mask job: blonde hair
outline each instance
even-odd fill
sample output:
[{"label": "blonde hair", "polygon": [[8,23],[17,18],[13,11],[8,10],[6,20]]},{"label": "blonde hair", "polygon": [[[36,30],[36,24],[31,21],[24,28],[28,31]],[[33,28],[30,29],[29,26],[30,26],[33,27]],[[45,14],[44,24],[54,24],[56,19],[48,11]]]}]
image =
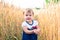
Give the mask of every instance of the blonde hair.
[{"label": "blonde hair", "polygon": [[34,13],[32,9],[28,8],[24,10],[26,11],[23,12],[24,15],[25,12],[30,13],[32,12],[33,16],[34,14]]}]

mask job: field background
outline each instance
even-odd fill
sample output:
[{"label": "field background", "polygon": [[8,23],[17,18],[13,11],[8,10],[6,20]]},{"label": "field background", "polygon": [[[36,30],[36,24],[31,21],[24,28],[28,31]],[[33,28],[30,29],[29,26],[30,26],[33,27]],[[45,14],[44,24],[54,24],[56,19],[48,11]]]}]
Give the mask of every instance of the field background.
[{"label": "field background", "polygon": [[[22,37],[22,28],[21,28],[21,24],[23,20],[23,10],[15,7],[13,5],[4,4],[0,2],[0,40],[21,40],[21,37]],[[60,3],[57,4],[54,4],[54,5],[50,5],[44,8],[44,9],[41,9],[39,10],[39,14],[35,15],[35,19],[38,20],[41,31],[40,31],[40,35],[38,36],[38,40],[60,40]],[[35,10],[34,10],[35,11]],[[36,13],[36,12],[35,13]]]}]

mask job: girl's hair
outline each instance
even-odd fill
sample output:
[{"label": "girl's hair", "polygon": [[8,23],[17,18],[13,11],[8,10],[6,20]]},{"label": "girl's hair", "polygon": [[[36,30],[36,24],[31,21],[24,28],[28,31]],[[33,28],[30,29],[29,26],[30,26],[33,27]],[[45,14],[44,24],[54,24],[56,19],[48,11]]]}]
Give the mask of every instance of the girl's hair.
[{"label": "girl's hair", "polygon": [[24,15],[25,12],[30,13],[32,13],[34,16],[34,13],[32,9],[28,8],[24,10],[26,11],[23,12]]}]

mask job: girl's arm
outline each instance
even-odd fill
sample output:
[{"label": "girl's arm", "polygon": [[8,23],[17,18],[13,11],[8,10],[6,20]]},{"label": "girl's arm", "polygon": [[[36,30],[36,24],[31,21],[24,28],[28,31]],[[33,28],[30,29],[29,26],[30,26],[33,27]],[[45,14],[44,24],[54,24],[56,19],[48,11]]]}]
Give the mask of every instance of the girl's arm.
[{"label": "girl's arm", "polygon": [[27,27],[23,27],[23,31],[28,34],[31,34],[35,32],[32,30],[28,30],[28,28]]},{"label": "girl's arm", "polygon": [[40,28],[41,27],[37,26],[37,29],[34,29],[34,33],[37,34],[41,33],[40,32]]},{"label": "girl's arm", "polygon": [[40,27],[38,25],[37,27],[37,31],[40,31]]}]

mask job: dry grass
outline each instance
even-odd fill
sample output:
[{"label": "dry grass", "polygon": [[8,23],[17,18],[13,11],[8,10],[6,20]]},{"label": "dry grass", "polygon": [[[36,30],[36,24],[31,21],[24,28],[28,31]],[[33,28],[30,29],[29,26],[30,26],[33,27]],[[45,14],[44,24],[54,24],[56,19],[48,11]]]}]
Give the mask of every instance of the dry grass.
[{"label": "dry grass", "polygon": [[[4,4],[0,3],[1,8],[0,6],[1,10],[0,8],[0,39],[3,40],[17,40],[15,39],[20,40],[21,40],[21,27],[22,17],[23,19],[22,14],[22,10],[18,9],[19,8],[14,8],[14,6],[2,5]],[[19,35],[19,36],[18,37],[18,35]]]},{"label": "dry grass", "polygon": [[60,5],[59,7],[60,4],[55,5],[53,6],[54,7],[50,6],[49,7],[45,9],[41,9],[40,12],[40,14],[38,16],[38,20],[40,24],[39,24],[41,28],[41,40],[60,40],[60,20],[59,22],[60,18]]},{"label": "dry grass", "polygon": [[[16,8],[13,6],[8,6],[8,4],[6,5],[2,5],[4,4],[0,3],[0,40],[21,40],[22,35],[21,37],[22,32],[21,25],[21,24],[23,20],[23,13],[22,15],[23,11],[20,9]],[[38,39],[39,40],[60,40],[60,8],[59,4],[57,5],[56,5],[53,7],[50,6],[50,7],[43,9],[41,9],[39,14],[37,15],[39,16],[35,16],[35,19],[38,20],[41,31],[40,35]]]}]

